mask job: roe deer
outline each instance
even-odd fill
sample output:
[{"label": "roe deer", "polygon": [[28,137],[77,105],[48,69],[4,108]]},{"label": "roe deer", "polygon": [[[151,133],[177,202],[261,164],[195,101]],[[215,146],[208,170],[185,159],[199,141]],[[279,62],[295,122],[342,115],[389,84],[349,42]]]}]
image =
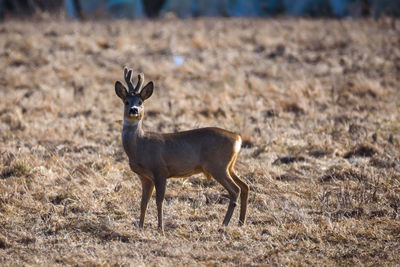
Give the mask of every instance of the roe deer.
[{"label": "roe deer", "polygon": [[144,78],[142,74],[138,75],[138,84],[134,87],[131,80],[132,71],[124,68],[124,77],[129,89],[128,91],[121,82],[117,81],[114,86],[117,96],[121,98],[124,103],[124,116],[122,134],[122,141],[124,149],[129,159],[130,168],[140,177],[142,185],[141,209],[139,227],[143,228],[148,203],[155,186],[156,192],[156,201],[158,217],[158,227],[163,233],[163,203],[166,187],[166,179],[172,177],[186,177],[198,173],[202,173],[209,179],[213,176],[229,193],[230,202],[222,225],[228,225],[236,205],[236,201],[239,195],[241,200],[239,226],[245,223],[248,200],[249,186],[235,174],[234,165],[241,147],[241,136],[220,128],[209,127],[174,133],[163,133],[145,132],[142,128],[142,122],[144,114],[144,102],[152,95],[154,86],[152,81],[142,88]]}]

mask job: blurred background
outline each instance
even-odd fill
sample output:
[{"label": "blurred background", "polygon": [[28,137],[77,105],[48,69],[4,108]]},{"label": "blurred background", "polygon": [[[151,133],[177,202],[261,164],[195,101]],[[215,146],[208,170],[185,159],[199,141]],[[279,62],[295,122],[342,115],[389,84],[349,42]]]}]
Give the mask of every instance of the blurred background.
[{"label": "blurred background", "polygon": [[[105,266],[146,266],[249,265],[400,266],[400,54],[400,0],[0,0],[0,266]],[[244,143],[235,169],[251,187],[247,227],[237,227],[238,207],[229,227],[220,227],[229,201],[224,188],[215,181],[206,182],[202,175],[169,180],[165,204],[165,236],[157,232],[157,212],[154,199],[150,204],[144,233],[137,228],[140,208],[141,182],[131,171],[121,141],[123,104],[115,94],[115,80],[122,81],[124,65],[145,74],[145,80],[155,82],[154,96],[146,103],[145,130],[166,133],[213,126],[240,133]]]},{"label": "blurred background", "polygon": [[163,17],[169,15],[174,15],[181,18],[186,18],[202,16],[243,17],[267,17],[283,15],[288,15],[314,17],[349,17],[370,16],[376,18],[383,16],[400,16],[400,0],[0,0],[0,16],[1,20],[17,17],[23,17],[46,13],[54,15],[66,16],[70,18],[79,19],[122,18],[136,19],[150,17]]}]

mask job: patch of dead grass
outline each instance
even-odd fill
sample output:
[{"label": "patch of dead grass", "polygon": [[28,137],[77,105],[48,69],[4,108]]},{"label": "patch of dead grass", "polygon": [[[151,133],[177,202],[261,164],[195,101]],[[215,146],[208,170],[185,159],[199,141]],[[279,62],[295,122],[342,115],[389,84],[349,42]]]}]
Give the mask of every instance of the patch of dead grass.
[{"label": "patch of dead grass", "polygon": [[[399,26],[382,29],[382,21],[362,20],[308,20],[296,19],[217,19],[91,22],[53,21],[26,23],[12,20],[0,26],[0,99],[0,256],[2,265],[308,265],[394,265],[399,263],[400,150],[399,71],[396,57],[399,53]],[[245,227],[237,227],[237,209],[228,228],[220,226],[228,204],[224,188],[213,180],[206,182],[203,176],[168,180],[165,205],[165,236],[158,234],[154,200],[150,202],[144,231],[138,231],[141,188],[140,181],[129,169],[120,139],[122,106],[114,91],[115,80],[122,80],[122,66],[130,66],[137,72],[144,72],[147,80],[154,80],[156,87],[153,97],[146,103],[145,128],[154,131],[171,132],[206,126],[216,126],[242,133],[243,147],[236,166],[237,173],[250,184],[248,221]],[[174,65],[173,56],[181,56],[185,62],[180,66]]]}]

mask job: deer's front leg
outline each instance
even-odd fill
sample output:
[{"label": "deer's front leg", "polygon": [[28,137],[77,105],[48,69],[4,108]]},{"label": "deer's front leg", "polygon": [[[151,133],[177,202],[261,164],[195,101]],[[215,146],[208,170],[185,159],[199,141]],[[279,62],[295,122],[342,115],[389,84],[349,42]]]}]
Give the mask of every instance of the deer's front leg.
[{"label": "deer's front leg", "polygon": [[140,217],[139,228],[142,229],[143,229],[146,212],[150,198],[154,189],[154,185],[152,181],[146,178],[142,177],[140,177],[142,184],[142,189],[141,208]]},{"label": "deer's front leg", "polygon": [[164,234],[163,217],[163,203],[165,195],[166,185],[166,177],[157,177],[156,181],[155,179],[156,195],[156,200],[158,216],[158,228],[162,234],[163,232]]}]

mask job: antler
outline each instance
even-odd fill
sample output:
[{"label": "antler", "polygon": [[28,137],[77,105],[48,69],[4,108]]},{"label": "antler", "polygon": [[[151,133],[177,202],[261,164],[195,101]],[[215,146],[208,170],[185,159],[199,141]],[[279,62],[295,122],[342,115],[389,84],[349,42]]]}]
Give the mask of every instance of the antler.
[{"label": "antler", "polygon": [[136,87],[133,86],[131,79],[132,74],[132,70],[128,70],[125,66],[124,71],[124,77],[129,89],[129,93],[132,94],[136,94],[141,88],[143,84],[144,80],[144,76],[141,72],[138,76],[138,81]]},{"label": "antler", "polygon": [[131,80],[132,70],[128,70],[125,66],[124,71],[124,75],[125,81],[127,84],[129,89],[129,93],[135,93],[135,88],[134,88],[132,83]]},{"label": "antler", "polygon": [[144,82],[144,74],[140,73],[138,76],[138,80],[137,84],[135,88],[135,92],[138,92],[141,88]]}]

